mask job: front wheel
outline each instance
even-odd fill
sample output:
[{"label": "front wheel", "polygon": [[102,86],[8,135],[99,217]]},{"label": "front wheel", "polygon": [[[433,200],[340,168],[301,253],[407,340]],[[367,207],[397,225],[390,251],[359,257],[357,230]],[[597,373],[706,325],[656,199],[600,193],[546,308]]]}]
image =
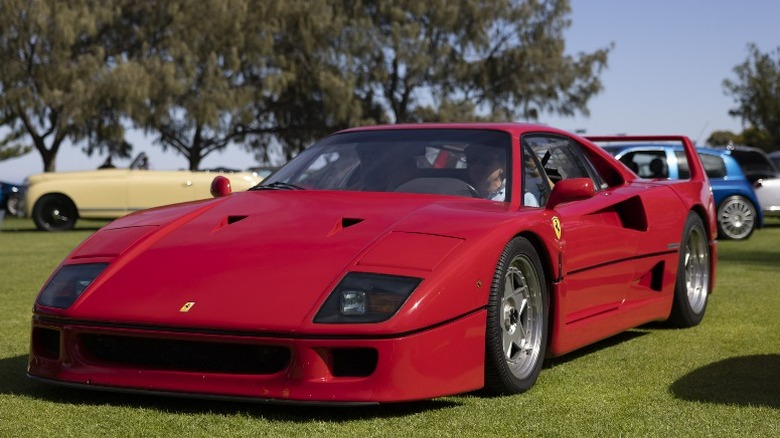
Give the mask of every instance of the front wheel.
[{"label": "front wheel", "polygon": [[47,194],[38,199],[35,204],[32,213],[32,218],[37,228],[44,231],[62,231],[74,229],[77,217],[76,207],[69,198],[63,195],[53,194]]},{"label": "front wheel", "polygon": [[723,201],[718,208],[717,215],[717,220],[719,236],[723,238],[738,240],[747,239],[755,229],[757,216],[755,207],[749,200],[741,196],[731,196]]},{"label": "front wheel", "polygon": [[695,326],[700,323],[704,315],[708,301],[710,278],[710,252],[708,236],[702,220],[696,213],[690,213],[686,221],[682,238],[678,264],[678,268],[673,303],[669,321],[674,326],[683,328]]},{"label": "front wheel", "polygon": [[531,388],[537,379],[543,363],[547,341],[548,300],[547,287],[541,262],[533,245],[526,238],[516,237],[506,246],[498,262],[491,287],[487,311],[485,374],[485,389],[488,393],[500,395],[521,393]]}]

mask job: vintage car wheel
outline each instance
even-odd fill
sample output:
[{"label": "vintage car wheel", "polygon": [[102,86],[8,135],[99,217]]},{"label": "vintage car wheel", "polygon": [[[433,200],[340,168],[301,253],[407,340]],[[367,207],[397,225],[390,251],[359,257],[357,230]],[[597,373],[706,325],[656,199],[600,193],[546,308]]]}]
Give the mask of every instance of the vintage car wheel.
[{"label": "vintage car wheel", "polygon": [[35,204],[32,213],[33,220],[39,230],[50,231],[61,231],[73,229],[77,218],[77,211],[72,201],[64,195],[52,194],[48,194],[41,197]]},{"label": "vintage car wheel", "polygon": [[15,194],[10,195],[6,202],[6,210],[9,215],[14,216],[19,216],[19,203],[20,201],[18,193],[13,193]]},{"label": "vintage car wheel", "polygon": [[747,199],[741,196],[731,196],[723,201],[718,208],[717,215],[717,220],[719,235],[724,238],[736,240],[746,239],[751,235],[755,228],[756,222],[756,210],[753,204]]},{"label": "vintage car wheel", "polygon": [[710,277],[710,254],[708,236],[702,220],[697,214],[691,213],[686,221],[681,244],[674,298],[669,322],[673,325],[679,327],[691,327],[700,323],[704,315],[708,300]]},{"label": "vintage car wheel", "polygon": [[514,394],[526,391],[535,383],[541,369],[546,349],[548,309],[547,286],[541,262],[532,244],[525,238],[515,237],[506,247],[502,253],[497,266],[491,288],[488,305],[486,336],[485,391],[492,394]]}]

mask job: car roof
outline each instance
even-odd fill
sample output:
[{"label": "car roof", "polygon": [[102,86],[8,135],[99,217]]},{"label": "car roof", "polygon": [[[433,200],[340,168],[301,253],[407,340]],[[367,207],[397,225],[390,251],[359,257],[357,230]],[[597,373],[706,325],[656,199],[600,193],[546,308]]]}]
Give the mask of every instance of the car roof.
[{"label": "car roof", "polygon": [[345,133],[390,130],[414,130],[437,129],[463,129],[486,130],[496,130],[510,132],[514,134],[539,132],[550,133],[555,133],[575,138],[582,139],[579,136],[573,133],[546,125],[530,123],[506,122],[459,122],[457,123],[417,123],[373,125],[344,129],[333,134],[336,135]]},{"label": "car roof", "polygon": [[[602,148],[614,154],[624,151],[631,150],[662,149],[666,150],[670,149],[676,151],[684,151],[682,144],[676,143],[628,143],[624,144],[619,144],[601,145]],[[729,155],[727,150],[701,146],[697,146],[696,149],[698,153],[706,153],[714,155]]]}]

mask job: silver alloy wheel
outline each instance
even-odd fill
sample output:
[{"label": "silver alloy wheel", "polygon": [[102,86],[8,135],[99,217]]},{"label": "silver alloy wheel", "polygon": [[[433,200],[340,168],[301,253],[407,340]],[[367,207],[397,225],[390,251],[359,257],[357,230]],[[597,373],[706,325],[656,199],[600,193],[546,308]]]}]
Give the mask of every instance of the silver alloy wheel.
[{"label": "silver alloy wheel", "polygon": [[707,238],[703,229],[699,227],[693,227],[685,244],[684,262],[685,280],[685,284],[688,301],[692,311],[697,314],[703,311],[706,304],[708,291],[710,272],[710,263]]},{"label": "silver alloy wheel", "polygon": [[735,196],[728,199],[722,204],[718,210],[718,220],[721,230],[728,238],[737,240],[745,238],[750,235],[755,225],[755,212],[753,207],[743,198]]},{"label": "silver alloy wheel", "polygon": [[502,333],[502,343],[504,355],[508,368],[516,378],[525,379],[533,372],[541,352],[542,334],[544,320],[543,297],[539,278],[530,259],[524,255],[519,255],[512,260],[506,274],[503,295],[501,299],[500,322]]}]

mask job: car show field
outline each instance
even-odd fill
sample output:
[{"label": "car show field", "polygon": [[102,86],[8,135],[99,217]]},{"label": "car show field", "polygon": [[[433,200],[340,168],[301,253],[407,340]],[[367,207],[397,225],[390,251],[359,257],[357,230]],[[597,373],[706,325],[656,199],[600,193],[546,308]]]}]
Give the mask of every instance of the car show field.
[{"label": "car show field", "polygon": [[358,408],[310,407],[196,400],[75,390],[40,384],[26,377],[29,345],[30,309],[39,289],[60,260],[106,222],[80,221],[74,231],[58,233],[38,232],[30,219],[6,218],[0,236],[0,301],[0,435],[20,434],[39,436],[55,432],[59,436],[166,436],[186,430],[189,436],[314,436],[493,436],[506,434],[568,436],[771,436],[780,428],[780,339],[775,335],[780,331],[777,248],[780,243],[780,221],[772,219],[748,241],[719,241],[717,283],[704,320],[699,326],[683,331],[653,325],[640,327],[557,359],[547,361],[536,387],[521,395],[491,398],[478,393],[438,398],[429,401]]}]

